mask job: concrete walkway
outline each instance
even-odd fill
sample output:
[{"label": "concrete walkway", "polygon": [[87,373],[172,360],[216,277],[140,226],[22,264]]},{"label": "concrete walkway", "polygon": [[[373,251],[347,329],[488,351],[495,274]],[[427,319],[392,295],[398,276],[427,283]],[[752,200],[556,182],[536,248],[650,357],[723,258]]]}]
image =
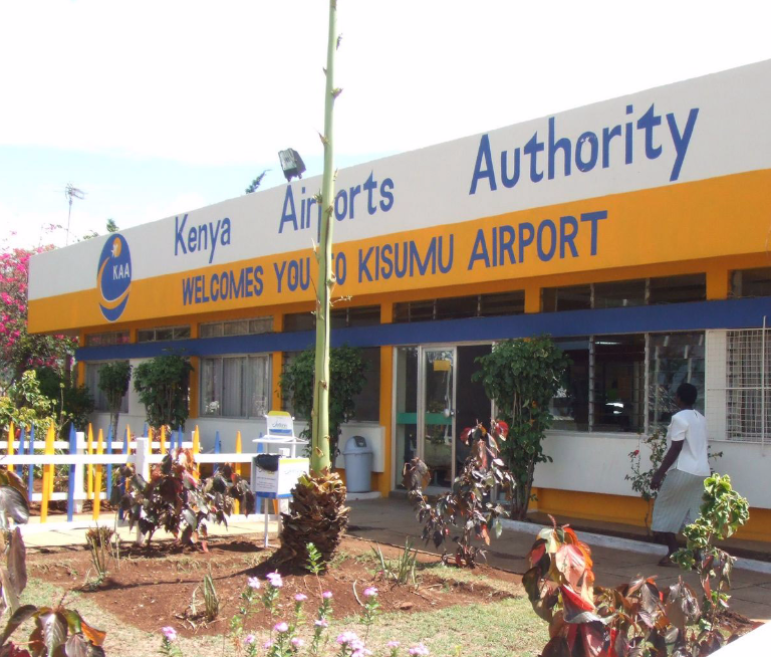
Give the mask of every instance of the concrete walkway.
[{"label": "concrete walkway", "polygon": [[[442,553],[433,548],[433,543],[425,547],[418,539],[421,529],[407,500],[391,499],[350,502],[351,510],[349,533],[364,538],[403,547],[407,538],[414,538],[416,546],[428,551]],[[660,555],[646,554],[596,545],[592,545],[596,583],[602,586],[613,587],[629,581],[639,575],[655,576],[662,586],[675,582],[680,574],[696,591],[701,589],[695,573],[685,573],[674,568],[664,568],[657,565]],[[731,609],[751,619],[766,622],[771,620],[771,575],[748,571],[736,568],[732,574]],[[504,529],[500,539],[493,539],[486,559],[491,566],[521,574],[528,569],[525,557],[535,539],[539,527],[534,525],[531,533]],[[454,545],[448,545],[448,551],[452,551]]]}]

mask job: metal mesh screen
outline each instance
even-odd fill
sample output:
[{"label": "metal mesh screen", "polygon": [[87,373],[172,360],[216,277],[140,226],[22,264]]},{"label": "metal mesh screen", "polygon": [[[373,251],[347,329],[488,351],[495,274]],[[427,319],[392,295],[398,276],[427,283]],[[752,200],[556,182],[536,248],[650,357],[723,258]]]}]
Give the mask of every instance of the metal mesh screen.
[{"label": "metal mesh screen", "polygon": [[727,335],[726,410],[726,433],[729,440],[766,443],[768,430],[771,425],[771,390],[768,379],[771,369],[771,343],[768,330],[764,329],[729,331]]}]

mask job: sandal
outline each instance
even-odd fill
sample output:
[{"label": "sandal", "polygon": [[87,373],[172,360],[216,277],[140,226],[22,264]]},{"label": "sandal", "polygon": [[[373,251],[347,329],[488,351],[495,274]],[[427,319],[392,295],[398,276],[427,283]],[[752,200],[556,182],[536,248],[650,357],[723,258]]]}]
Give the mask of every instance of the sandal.
[{"label": "sandal", "polygon": [[661,559],[658,563],[659,566],[666,567],[677,567],[677,564],[674,563],[671,558],[671,555],[667,555]]}]

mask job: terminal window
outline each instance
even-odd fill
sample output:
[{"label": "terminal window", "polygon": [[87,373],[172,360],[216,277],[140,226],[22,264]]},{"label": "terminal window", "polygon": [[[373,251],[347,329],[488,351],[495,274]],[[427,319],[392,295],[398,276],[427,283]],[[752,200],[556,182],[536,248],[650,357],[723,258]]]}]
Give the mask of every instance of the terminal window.
[{"label": "terminal window", "polygon": [[273,329],[273,320],[271,316],[262,317],[207,323],[199,325],[199,335],[201,338],[224,337],[270,333]]},{"label": "terminal window", "polygon": [[555,312],[579,310],[617,308],[701,301],[706,301],[706,275],[702,273],[686,275],[597,283],[575,286],[543,288],[542,293],[542,312]]},{"label": "terminal window", "polygon": [[735,298],[752,297],[771,296],[771,267],[733,271],[731,277],[731,295]]},{"label": "terminal window", "polygon": [[404,302],[394,304],[394,323],[405,323],[493,316],[524,314],[524,291],[518,290],[508,292],[440,298],[435,299]]},{"label": "terminal window", "polygon": [[95,347],[110,346],[128,344],[130,340],[128,331],[120,331],[118,332],[109,332],[89,334],[85,336],[85,343],[87,347]]},{"label": "terminal window", "polygon": [[213,358],[202,358],[200,364],[201,377],[200,400],[200,416],[214,417],[259,418],[271,410],[271,372],[270,363],[271,359],[269,354],[258,355],[238,355]]},{"label": "terminal window", "polygon": [[[363,347],[357,349],[365,367],[365,383],[361,393],[354,398],[355,408],[353,422],[378,422],[380,405],[380,347]],[[286,411],[307,422],[310,418],[300,417],[289,395],[282,395],[282,410]],[[285,372],[291,364],[302,352],[295,351],[283,353],[283,367]]]},{"label": "terminal window", "polygon": [[639,433],[667,425],[676,409],[674,402],[675,391],[682,382],[689,382],[696,386],[699,393],[697,408],[703,412],[705,383],[705,332],[680,332],[660,334],[602,335],[555,339],[556,344],[571,358],[565,384],[552,401],[553,428],[559,430]]},{"label": "terminal window", "polygon": [[146,342],[163,341],[185,339],[190,338],[190,326],[175,326],[173,327],[161,327],[149,329],[140,329],[137,333],[137,342]]},{"label": "terminal window", "polygon": [[[106,394],[99,388],[99,370],[109,362],[104,361],[102,362],[90,362],[86,364],[85,380],[86,386],[94,400],[94,410],[97,412],[110,412],[110,408],[108,402]],[[128,413],[128,394],[124,394],[121,402],[120,413]]]}]

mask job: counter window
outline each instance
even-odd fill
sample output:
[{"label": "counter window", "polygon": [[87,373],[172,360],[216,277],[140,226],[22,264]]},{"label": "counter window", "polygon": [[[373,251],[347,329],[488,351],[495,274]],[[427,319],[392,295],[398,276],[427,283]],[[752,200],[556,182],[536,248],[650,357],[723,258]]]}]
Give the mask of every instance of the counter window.
[{"label": "counter window", "polygon": [[674,405],[674,394],[680,383],[689,382],[696,386],[699,392],[697,409],[703,412],[705,392],[705,332],[686,332],[688,333],[609,335],[555,340],[556,344],[571,358],[571,364],[567,373],[567,382],[552,401],[553,428],[559,430],[638,433],[650,431],[654,427],[667,425],[676,409]]}]

